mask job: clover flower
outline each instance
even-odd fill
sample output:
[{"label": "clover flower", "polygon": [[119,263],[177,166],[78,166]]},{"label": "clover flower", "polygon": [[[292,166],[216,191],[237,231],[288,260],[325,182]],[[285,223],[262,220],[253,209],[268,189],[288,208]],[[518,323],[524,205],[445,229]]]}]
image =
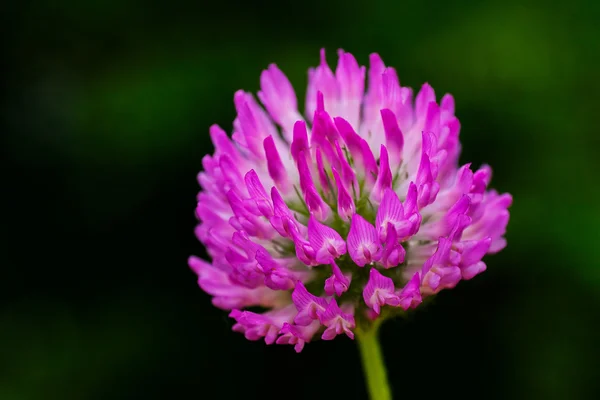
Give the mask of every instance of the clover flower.
[{"label": "clover flower", "polygon": [[215,152],[204,157],[198,179],[201,186],[196,213],[200,221],[195,232],[213,262],[191,257],[188,264],[197,274],[200,287],[211,296],[214,306],[227,310],[235,321],[233,329],[251,340],[263,339],[268,344],[291,344],[299,353],[309,341],[368,333],[383,320],[419,306],[424,299],[476,276],[487,268],[481,257],[504,248],[511,196],[487,189],[492,175],[489,165],[473,170],[470,164],[458,166],[460,122],[454,114],[454,98],[447,93],[438,103],[432,87],[425,83],[415,97],[411,88],[400,86],[395,69],[385,66],[378,54],[371,54],[366,93],[365,88],[366,68],[359,65],[352,55],[340,50],[335,74],[328,66],[323,49],[319,66],[310,70],[304,116],[298,110],[296,93],[287,78],[273,63],[260,76],[259,104],[249,92],[237,91],[233,99],[237,113],[231,138],[216,124],[209,129]]}]

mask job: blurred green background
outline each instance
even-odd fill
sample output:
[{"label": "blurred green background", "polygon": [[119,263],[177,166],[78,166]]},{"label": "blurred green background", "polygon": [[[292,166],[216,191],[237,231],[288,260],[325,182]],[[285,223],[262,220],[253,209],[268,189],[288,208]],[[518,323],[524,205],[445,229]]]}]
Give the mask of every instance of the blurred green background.
[{"label": "blurred green background", "polygon": [[1,23],[4,28],[2,128],[3,176],[2,284],[0,310],[0,400],[52,399],[281,398],[366,398],[357,351],[350,340],[311,343],[300,356],[287,346],[267,346],[231,332],[227,314],[212,307],[185,263],[189,254],[205,254],[193,235],[196,181],[203,154],[212,151],[207,128],[216,122],[229,131],[234,117],[233,94],[236,89],[258,90],[260,70],[276,61],[303,97],[307,67],[317,65],[319,48],[328,48],[331,63],[337,47],[352,52],[363,65],[371,52],[379,52],[387,65],[396,66],[402,83],[417,88],[428,80],[438,93],[453,92],[462,126],[463,162],[490,163],[494,169],[493,187],[514,194],[506,250],[487,259],[488,272],[438,296],[434,304],[405,320],[386,323],[381,336],[396,398],[456,397],[483,399],[600,399],[600,267],[598,247],[600,236],[600,140],[599,129],[600,3],[594,0],[574,0],[550,6],[548,1],[428,2],[305,1],[301,2],[211,2],[172,0],[161,5],[132,0],[81,1],[12,1],[3,5]]}]

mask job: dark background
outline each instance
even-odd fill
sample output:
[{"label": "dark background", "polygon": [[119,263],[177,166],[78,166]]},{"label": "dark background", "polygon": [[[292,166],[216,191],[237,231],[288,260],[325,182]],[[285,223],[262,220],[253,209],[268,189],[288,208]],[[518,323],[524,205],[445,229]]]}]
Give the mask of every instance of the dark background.
[{"label": "dark background", "polygon": [[488,2],[368,1],[234,2],[170,1],[161,6],[134,0],[74,1],[11,1],[2,6],[1,24],[4,29],[2,129],[3,176],[2,269],[0,299],[0,400],[59,399],[366,398],[357,351],[350,340],[311,343],[300,356],[287,346],[267,346],[231,332],[226,312],[213,308],[185,263],[189,254],[205,254],[193,235],[196,181],[203,154],[212,151],[207,128],[216,122],[230,132],[234,115],[233,94],[236,89],[258,90],[260,70],[277,61],[303,100],[307,68],[318,64],[318,49],[326,46],[332,63],[337,47],[352,52],[363,65],[371,52],[379,52],[387,65],[396,66],[402,83],[417,88],[428,80],[438,93],[453,92],[462,126],[463,162],[490,163],[494,169],[493,187],[514,195],[505,251],[487,258],[488,272],[437,297],[435,303],[413,314],[409,320],[388,322],[383,329],[383,344],[393,390],[400,400],[443,396],[486,399],[600,399],[600,264],[598,260],[600,169],[599,109],[600,3],[594,0],[573,0],[552,6],[546,1],[493,0]]}]

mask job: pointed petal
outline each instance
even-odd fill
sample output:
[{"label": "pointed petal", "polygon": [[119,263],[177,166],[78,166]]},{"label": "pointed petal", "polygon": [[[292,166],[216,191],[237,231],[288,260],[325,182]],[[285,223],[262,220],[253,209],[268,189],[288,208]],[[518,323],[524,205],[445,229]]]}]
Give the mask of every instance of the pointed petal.
[{"label": "pointed petal", "polygon": [[356,211],[355,204],[353,198],[344,185],[341,178],[338,173],[337,170],[333,169],[333,173],[336,184],[337,190],[337,194],[338,204],[337,211],[340,217],[345,221],[349,221],[351,217]]},{"label": "pointed petal", "polygon": [[428,83],[424,83],[422,87],[417,96],[415,100],[415,110],[417,118],[425,118],[426,111],[428,106],[430,102],[435,102],[435,93],[432,87]]},{"label": "pointed petal", "polygon": [[[315,112],[315,113],[311,135],[311,142],[316,142],[322,144],[325,142],[334,142],[341,139],[336,127],[329,113],[320,108],[322,104],[319,100],[320,105]],[[318,92],[318,99],[320,100],[323,98],[321,92]]]},{"label": "pointed petal", "polygon": [[395,110],[400,106],[402,102],[401,95],[401,89],[397,73],[395,69],[391,67],[387,67],[384,71],[382,75],[382,108],[387,108]]},{"label": "pointed petal", "polygon": [[255,202],[258,209],[265,217],[270,218],[273,214],[273,206],[270,198],[267,194],[254,169],[251,169],[245,176],[245,181],[249,196]]},{"label": "pointed petal", "polygon": [[271,289],[276,290],[289,290],[293,288],[296,280],[290,272],[275,261],[265,248],[259,248],[256,253],[256,260],[263,273],[265,274],[265,285]]},{"label": "pointed petal", "polygon": [[344,333],[353,340],[355,334],[351,331],[355,326],[354,316],[352,314],[344,313],[339,307],[336,300],[332,299],[325,311],[319,313],[319,321],[327,327],[322,336],[322,340],[331,340],[337,335]]},{"label": "pointed petal", "polygon": [[190,257],[188,262],[190,267],[198,276],[198,283],[201,289],[213,296],[213,304],[217,307],[223,309],[231,309],[262,305],[265,307],[273,307],[277,299],[275,295],[278,293],[266,288],[262,288],[252,289],[238,285],[231,281],[226,271],[216,267],[196,257]]},{"label": "pointed petal", "polygon": [[425,119],[424,127],[424,131],[431,132],[435,134],[439,134],[440,130],[440,109],[436,102],[435,101],[428,103]]},{"label": "pointed petal", "polygon": [[386,189],[391,189],[393,176],[390,168],[388,154],[386,147],[382,144],[380,150],[379,172],[375,185],[371,194],[371,198],[377,205],[381,200]]},{"label": "pointed petal", "polygon": [[[234,101],[237,113],[238,113],[235,125],[239,135],[237,136],[239,144],[244,146],[258,159],[262,161],[264,156],[261,145],[265,137],[269,135],[275,135],[277,132],[274,126],[262,108],[256,102],[251,94],[241,91],[237,91],[234,96]],[[244,140],[239,140],[241,134]]]},{"label": "pointed petal", "polygon": [[269,136],[263,140],[263,147],[269,175],[273,180],[278,189],[285,193],[289,192],[291,188],[286,169],[282,161],[272,136]]},{"label": "pointed petal", "polygon": [[376,224],[380,241],[385,243],[388,233],[388,224],[391,223],[395,228],[404,218],[404,211],[403,206],[397,194],[391,189],[385,189],[376,217]]},{"label": "pointed petal", "polygon": [[317,169],[319,177],[319,181],[321,188],[326,196],[328,196],[331,190],[331,183],[326,171],[325,168],[320,147],[317,147],[315,153],[317,165]]},{"label": "pointed petal", "polygon": [[334,118],[334,122],[349,151],[356,164],[356,170],[361,171],[367,182],[367,187],[371,187],[374,182],[378,172],[376,160],[367,142],[357,134],[348,121],[347,121],[340,117]]},{"label": "pointed petal", "polygon": [[453,96],[450,94],[445,94],[442,98],[440,104],[441,109],[449,113],[450,114],[454,114],[455,112],[455,102]]},{"label": "pointed petal", "polygon": [[358,126],[360,110],[364,91],[364,84],[366,69],[359,66],[355,58],[351,54],[339,49],[338,54],[339,58],[336,70],[336,78],[338,82],[338,86],[340,91],[340,99],[343,99],[340,105],[339,114],[349,120],[354,126]]},{"label": "pointed petal", "polygon": [[406,250],[404,248],[399,242],[396,230],[392,224],[388,222],[387,232],[387,236],[385,241],[385,245],[382,251],[381,261],[380,261],[384,268],[387,269],[394,267],[404,262],[406,254]]},{"label": "pointed petal", "polygon": [[396,170],[400,164],[402,157],[402,153],[404,142],[403,134],[398,125],[398,122],[394,113],[389,109],[382,109],[380,112],[384,128],[386,140],[386,146],[389,151],[390,165],[393,173]]},{"label": "pointed petal", "polygon": [[409,188],[407,192],[407,195],[403,204],[406,215],[410,215],[418,212],[417,203],[417,197],[418,193],[417,186],[412,182],[410,182]]},{"label": "pointed petal", "polygon": [[318,220],[323,221],[329,217],[331,211],[329,206],[324,202],[313,182],[311,174],[307,163],[307,159],[304,155],[304,151],[300,151],[298,159],[298,170],[300,178],[300,186],[303,193],[306,205],[310,213],[315,216]]},{"label": "pointed petal", "polygon": [[294,238],[292,232],[296,232],[299,230],[298,223],[276,188],[272,186],[271,193],[271,197],[273,204],[274,215],[269,220],[274,229],[283,237],[290,239]]},{"label": "pointed petal", "polygon": [[350,165],[346,156],[343,152],[338,141],[335,141],[336,154],[340,163],[341,173],[341,178],[343,179],[343,183],[348,189],[355,198],[360,197],[358,181],[355,174],[353,169]]},{"label": "pointed petal", "polygon": [[217,125],[213,124],[209,129],[211,140],[214,145],[215,149],[215,156],[219,156],[222,154],[227,154],[235,163],[239,163],[241,160],[241,158],[238,150],[231,141],[225,131]]},{"label": "pointed petal", "polygon": [[290,132],[295,121],[302,119],[297,110],[297,99],[293,87],[285,75],[275,64],[270,64],[268,69],[263,71],[260,77],[261,91],[258,92],[258,96],[274,121],[283,127],[285,132]]},{"label": "pointed petal", "polygon": [[316,253],[316,261],[322,264],[328,264],[336,258],[346,253],[346,243],[335,230],[317,221],[317,219],[311,216],[308,222],[308,236],[310,245],[312,246]]},{"label": "pointed petal", "polygon": [[490,247],[492,240],[489,236],[487,238],[480,240],[469,240],[461,242],[456,245],[458,250],[461,254],[461,265],[468,266],[472,265],[480,261],[483,257],[488,251]]},{"label": "pointed petal", "polygon": [[394,292],[395,288],[392,279],[384,276],[380,273],[375,268],[371,268],[368,282],[363,291],[363,298],[366,304],[375,311],[376,315],[380,313],[380,307],[386,304],[395,306],[399,304],[399,298]]},{"label": "pointed petal", "polygon": [[419,166],[416,178],[416,183],[418,187],[418,205],[420,209],[434,202],[440,187],[438,182],[436,182],[434,177],[430,154],[432,153],[432,142],[431,137],[428,133],[424,132],[422,134],[422,152]]},{"label": "pointed petal", "polygon": [[350,230],[347,239],[349,255],[356,264],[361,267],[365,265],[379,260],[381,256],[381,247],[375,227],[358,214],[354,214],[352,217]]},{"label": "pointed petal", "polygon": [[305,343],[309,342],[321,325],[316,320],[307,326],[302,326],[292,325],[288,323],[284,323],[280,331],[280,336],[275,343],[280,344],[287,344],[294,345],[294,349],[297,353],[301,352],[304,347]]},{"label": "pointed petal", "polygon": [[378,118],[379,110],[381,109],[383,88],[382,87],[382,75],[385,69],[385,65],[380,56],[376,53],[372,53],[369,57],[368,84],[367,94],[365,95],[364,104],[364,120],[371,125]]},{"label": "pointed petal", "polygon": [[340,296],[347,291],[350,285],[351,280],[349,276],[345,276],[337,265],[334,261],[331,262],[332,270],[332,274],[325,282],[325,287],[324,287],[326,294],[331,296],[334,294]]},{"label": "pointed petal", "polygon": [[398,296],[400,300],[399,305],[402,308],[406,311],[410,308],[416,308],[422,301],[422,297],[420,291],[420,277],[418,273],[415,273],[411,279],[400,292]]},{"label": "pointed petal", "polygon": [[327,300],[323,298],[315,296],[308,292],[308,291],[302,282],[298,281],[292,294],[292,301],[296,308],[298,313],[294,319],[295,324],[304,326],[309,324],[314,320],[318,319],[318,313],[325,311],[328,306]]},{"label": "pointed petal", "polygon": [[293,140],[290,149],[292,157],[298,164],[298,159],[300,152],[304,152],[304,156],[309,154],[309,148],[308,135],[305,121],[298,121],[294,124],[293,133]]},{"label": "pointed petal", "polygon": [[321,48],[320,55],[320,65],[313,69],[309,69],[308,85],[306,95],[306,102],[305,113],[308,120],[312,122],[317,103],[317,92],[321,92],[323,94],[325,106],[332,111],[336,110],[339,96],[339,92],[338,83],[332,71],[327,63],[325,55],[325,50]]}]

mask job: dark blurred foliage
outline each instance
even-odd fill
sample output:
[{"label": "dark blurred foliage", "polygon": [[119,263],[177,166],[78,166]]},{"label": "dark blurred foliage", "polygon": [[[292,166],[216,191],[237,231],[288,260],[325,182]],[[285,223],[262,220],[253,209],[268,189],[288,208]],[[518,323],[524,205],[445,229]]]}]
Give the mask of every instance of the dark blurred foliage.
[{"label": "dark blurred foliage", "polygon": [[287,346],[266,346],[233,333],[225,312],[213,308],[185,263],[189,254],[205,254],[193,235],[196,180],[203,154],[212,151],[207,128],[215,122],[230,131],[234,113],[232,94],[240,88],[256,92],[260,70],[277,61],[303,97],[307,67],[318,64],[318,50],[325,46],[333,63],[336,48],[345,48],[365,64],[370,52],[379,52],[387,64],[397,67],[402,83],[416,88],[428,80],[439,94],[453,92],[462,126],[463,162],[490,163],[494,169],[493,187],[515,195],[505,251],[487,258],[488,272],[439,296],[433,304],[404,320],[388,322],[381,335],[396,398],[456,397],[486,399],[600,399],[600,264],[598,260],[600,172],[599,110],[600,4],[594,0],[573,0],[554,5],[547,1],[425,2],[306,1],[302,2],[211,2],[172,0],[161,5],[134,0],[43,1],[11,1],[2,5],[3,49],[2,159],[8,164],[3,168],[2,283],[0,310],[0,400],[42,399],[291,398],[366,398],[356,345],[346,339],[309,344],[300,356]]}]

